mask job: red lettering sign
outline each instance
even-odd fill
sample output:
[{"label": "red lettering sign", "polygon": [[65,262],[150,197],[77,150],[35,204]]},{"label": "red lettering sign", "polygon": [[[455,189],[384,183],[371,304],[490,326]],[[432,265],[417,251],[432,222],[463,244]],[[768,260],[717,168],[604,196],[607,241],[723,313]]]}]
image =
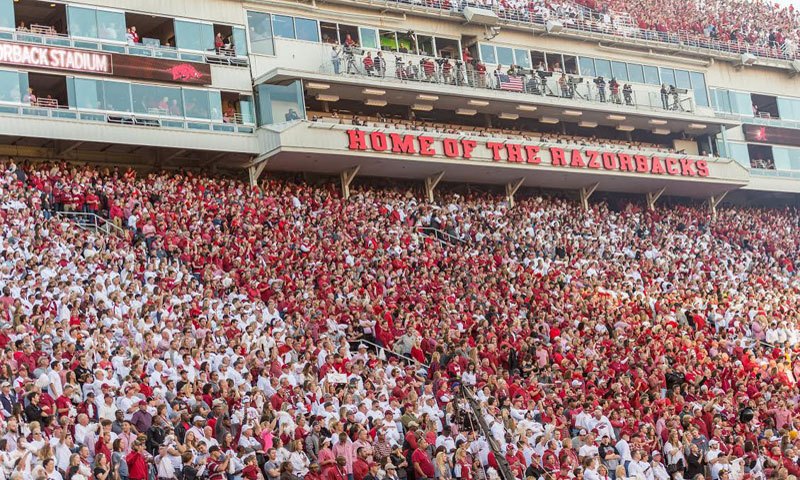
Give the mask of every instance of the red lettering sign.
[{"label": "red lettering sign", "polygon": [[[347,130],[348,140],[348,149],[354,150],[397,153],[411,155],[433,156],[438,154],[450,158],[472,159],[476,149],[483,148],[482,157],[490,154],[493,162],[524,163],[537,166],[542,163],[541,146],[506,142],[496,142],[490,141],[480,144],[475,140],[446,138],[437,141],[433,137],[422,135],[417,136],[394,133],[387,134],[378,131],[366,132],[359,130]],[[558,147],[550,147],[544,152],[550,155],[550,164],[554,167],[579,168],[611,171],[634,172],[640,174],[708,177],[710,173],[708,162],[685,157],[677,158],[667,157],[663,159],[657,156],[576,149],[565,149]],[[436,147],[437,142],[442,146]]]}]

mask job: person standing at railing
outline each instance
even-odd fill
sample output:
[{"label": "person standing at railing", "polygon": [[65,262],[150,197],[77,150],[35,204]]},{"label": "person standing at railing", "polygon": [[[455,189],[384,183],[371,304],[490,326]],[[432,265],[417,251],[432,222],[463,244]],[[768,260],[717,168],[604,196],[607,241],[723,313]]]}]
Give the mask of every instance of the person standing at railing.
[{"label": "person standing at railing", "polygon": [[382,52],[379,51],[376,55],[373,60],[374,66],[374,70],[376,75],[382,78],[385,77],[387,67],[385,58],[383,57]]},{"label": "person standing at railing", "polygon": [[331,61],[333,68],[335,74],[338,75],[340,73],[341,57],[341,51],[338,43],[331,46]]},{"label": "person standing at railing", "polygon": [[626,83],[623,88],[623,94],[624,100],[626,105],[631,106],[633,105],[632,96],[632,88],[630,84]]},{"label": "person standing at railing", "polygon": [[662,84],[660,91],[660,96],[662,104],[662,106],[664,110],[668,110],[669,108],[669,92],[668,88],[666,84]]},{"label": "person standing at railing", "polygon": [[368,76],[372,76],[373,74],[374,62],[373,60],[370,52],[367,52],[367,53],[363,60],[363,64],[365,72]]}]

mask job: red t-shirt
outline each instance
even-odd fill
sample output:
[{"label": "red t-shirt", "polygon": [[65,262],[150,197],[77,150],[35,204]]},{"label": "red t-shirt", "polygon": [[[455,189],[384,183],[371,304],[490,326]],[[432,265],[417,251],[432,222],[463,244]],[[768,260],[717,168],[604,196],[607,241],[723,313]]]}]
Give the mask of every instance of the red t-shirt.
[{"label": "red t-shirt", "polygon": [[428,457],[427,453],[423,450],[417,448],[412,455],[412,464],[418,464],[423,473],[426,478],[434,478],[434,468],[432,463]]}]

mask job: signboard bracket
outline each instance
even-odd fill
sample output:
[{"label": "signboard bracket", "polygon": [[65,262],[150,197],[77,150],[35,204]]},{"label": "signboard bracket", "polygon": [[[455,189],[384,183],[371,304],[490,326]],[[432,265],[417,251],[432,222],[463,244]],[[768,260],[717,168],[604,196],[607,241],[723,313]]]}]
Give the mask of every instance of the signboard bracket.
[{"label": "signboard bracket", "polygon": [[653,211],[655,210],[655,204],[656,202],[664,192],[666,187],[663,187],[657,191],[653,192],[647,192],[646,197],[648,210]]},{"label": "signboard bracket", "polygon": [[350,196],[350,186],[353,180],[356,176],[360,169],[360,165],[356,165],[356,166],[341,172],[340,175],[342,195],[345,200],[348,200]]},{"label": "signboard bracket", "polygon": [[708,201],[710,212],[711,210],[712,219],[716,221],[717,215],[717,207],[727,195],[730,191],[726,191],[721,194],[717,196],[711,196]]},{"label": "signboard bracket", "polygon": [[514,208],[514,196],[518,190],[522,185],[524,181],[524,178],[520,178],[516,180],[508,183],[507,183],[505,187],[506,195],[507,202],[510,208]]},{"label": "signboard bracket", "polygon": [[583,208],[585,212],[589,210],[588,201],[589,199],[599,186],[599,181],[593,185],[588,187],[582,187],[579,191],[582,208]]},{"label": "signboard bracket", "polygon": [[441,180],[445,172],[443,171],[438,173],[424,179],[426,196],[428,202],[433,203],[434,201],[434,191],[436,187]]}]

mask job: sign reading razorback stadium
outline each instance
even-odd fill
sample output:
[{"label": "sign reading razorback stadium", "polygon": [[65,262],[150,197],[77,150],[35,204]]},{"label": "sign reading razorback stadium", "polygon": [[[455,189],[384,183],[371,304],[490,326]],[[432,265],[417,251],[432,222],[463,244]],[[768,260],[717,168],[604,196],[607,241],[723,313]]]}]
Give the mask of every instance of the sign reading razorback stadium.
[{"label": "sign reading razorback stadium", "polygon": [[536,165],[549,162],[553,166],[593,169],[690,177],[709,177],[709,167],[707,162],[686,157],[662,156],[647,154],[634,154],[606,151],[599,149],[566,149],[558,147],[523,143],[488,141],[460,138],[446,138],[438,140],[431,136],[351,130],[347,130],[349,150],[355,150],[394,153],[432,157],[442,155],[449,158],[470,159],[481,149],[485,149],[493,161]]},{"label": "sign reading razorback stadium", "polygon": [[109,53],[76,50],[53,46],[30,45],[0,42],[0,63],[41,68],[104,74],[113,74],[112,57]]},{"label": "sign reading razorback stadium", "polygon": [[6,64],[41,69],[67,71],[90,74],[111,75],[130,78],[205,85],[211,84],[211,73],[210,66],[204,63],[187,62],[160,58],[144,57],[114,53],[98,52],[53,46],[46,46],[12,43],[0,41],[0,64]]}]

